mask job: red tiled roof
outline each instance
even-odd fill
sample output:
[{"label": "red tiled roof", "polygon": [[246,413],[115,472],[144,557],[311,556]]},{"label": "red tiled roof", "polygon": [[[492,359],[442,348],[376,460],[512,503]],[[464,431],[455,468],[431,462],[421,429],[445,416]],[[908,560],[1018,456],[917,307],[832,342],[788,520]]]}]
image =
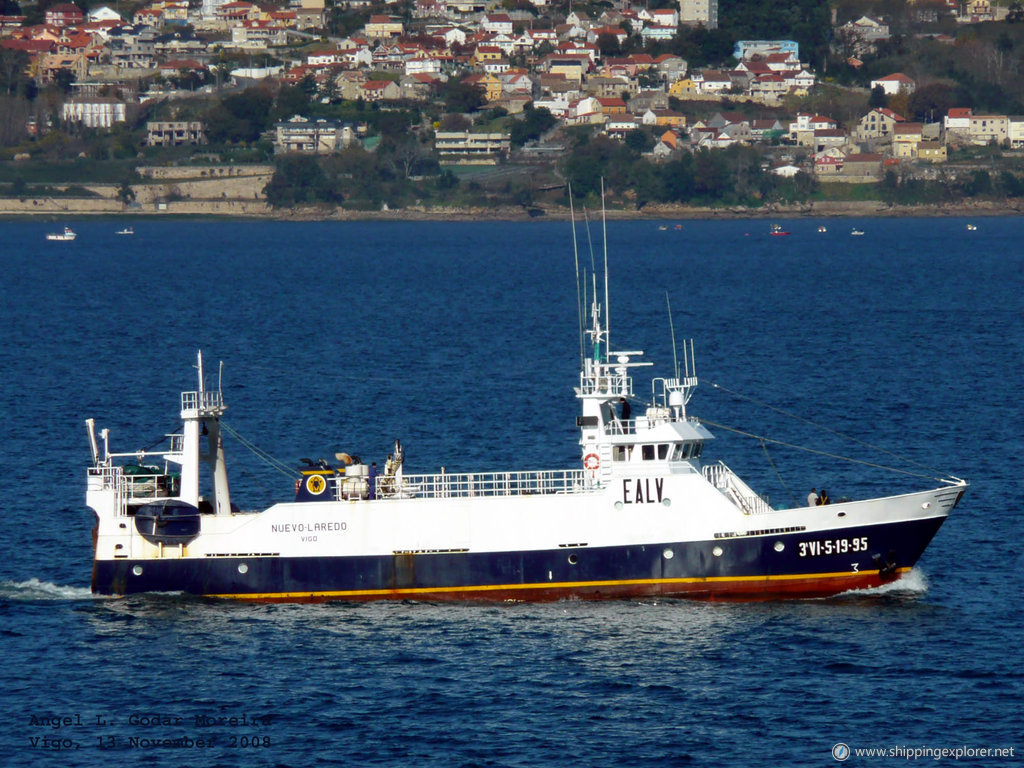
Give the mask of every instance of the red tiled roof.
[{"label": "red tiled roof", "polygon": [[0,41],[0,48],[24,51],[28,53],[47,53],[55,51],[56,47],[56,43],[49,40],[25,40],[4,39]]},{"label": "red tiled roof", "polygon": [[915,83],[913,79],[902,73],[896,73],[876,79],[876,82],[889,82],[891,81],[905,83]]}]

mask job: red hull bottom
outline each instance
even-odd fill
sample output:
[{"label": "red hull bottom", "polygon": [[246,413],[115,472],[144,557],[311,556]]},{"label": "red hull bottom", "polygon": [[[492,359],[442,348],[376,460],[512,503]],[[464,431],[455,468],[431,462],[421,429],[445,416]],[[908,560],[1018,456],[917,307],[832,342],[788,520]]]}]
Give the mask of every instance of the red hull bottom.
[{"label": "red hull bottom", "polygon": [[765,601],[787,599],[827,598],[851,591],[875,588],[894,582],[911,569],[900,568],[883,576],[878,570],[847,574],[805,575],[793,577],[771,577],[736,579],[697,579],[584,584],[524,585],[438,589],[428,588],[307,593],[206,595],[210,597],[259,602],[315,602],[342,601],[365,602],[379,600],[412,600],[428,602],[549,602],[561,600],[597,600],[651,598],[674,598],[713,601]]}]

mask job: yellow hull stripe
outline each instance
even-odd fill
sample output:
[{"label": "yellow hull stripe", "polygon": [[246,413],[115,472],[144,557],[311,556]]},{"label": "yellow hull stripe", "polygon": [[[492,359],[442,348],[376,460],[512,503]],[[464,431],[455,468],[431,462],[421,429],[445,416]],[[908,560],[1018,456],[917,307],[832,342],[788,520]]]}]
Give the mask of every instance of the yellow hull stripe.
[{"label": "yellow hull stripe", "polygon": [[[854,572],[845,572],[722,577],[703,577],[659,579],[616,580],[546,583],[489,585],[450,587],[430,587],[360,590],[284,592],[267,593],[207,594],[206,597],[233,599],[291,599],[307,597],[356,597],[450,593],[480,593],[500,591],[589,588],[598,587],[716,583],[729,582],[780,582],[807,579],[823,579],[878,575],[879,570],[865,570]],[[911,571],[909,567],[896,568],[896,573],[901,575]]]}]

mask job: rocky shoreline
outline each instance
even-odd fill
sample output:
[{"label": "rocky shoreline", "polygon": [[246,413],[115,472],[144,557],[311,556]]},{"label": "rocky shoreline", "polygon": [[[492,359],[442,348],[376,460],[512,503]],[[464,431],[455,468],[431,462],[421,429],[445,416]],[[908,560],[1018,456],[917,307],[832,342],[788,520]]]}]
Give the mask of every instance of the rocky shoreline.
[{"label": "rocky shoreline", "polygon": [[[459,221],[485,220],[536,221],[568,219],[570,211],[561,207],[537,207],[526,209],[518,206],[486,207],[432,208],[422,206],[376,211],[350,210],[340,207],[318,205],[275,210],[259,200],[178,200],[143,206],[126,207],[118,201],[107,198],[50,198],[0,199],[0,217],[35,217],[56,220],[71,217],[160,217],[164,216],[250,218],[308,221],[337,221],[360,220],[385,221],[420,220]],[[716,208],[653,204],[646,205],[641,209],[610,208],[605,212],[610,220],[677,220],[803,218],[1017,216],[1024,212],[1018,201],[1004,200],[935,205],[895,206],[876,201],[850,202],[823,201],[791,206],[774,205],[757,208],[726,207]]]}]

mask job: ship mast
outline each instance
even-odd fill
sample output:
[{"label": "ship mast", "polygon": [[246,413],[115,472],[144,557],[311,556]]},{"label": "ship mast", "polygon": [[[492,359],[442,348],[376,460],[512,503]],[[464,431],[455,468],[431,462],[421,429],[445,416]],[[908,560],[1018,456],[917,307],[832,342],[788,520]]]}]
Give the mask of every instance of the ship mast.
[{"label": "ship mast", "polygon": [[[226,409],[221,390],[209,391],[205,388],[202,354],[201,350],[197,353],[198,391],[182,393],[181,419],[183,423],[180,496],[184,501],[198,508],[200,500],[200,466],[205,460],[212,478],[213,490],[212,507],[217,515],[230,515],[231,507],[225,455],[219,418]],[[201,438],[204,434],[207,439],[205,453],[201,449]]]}]

